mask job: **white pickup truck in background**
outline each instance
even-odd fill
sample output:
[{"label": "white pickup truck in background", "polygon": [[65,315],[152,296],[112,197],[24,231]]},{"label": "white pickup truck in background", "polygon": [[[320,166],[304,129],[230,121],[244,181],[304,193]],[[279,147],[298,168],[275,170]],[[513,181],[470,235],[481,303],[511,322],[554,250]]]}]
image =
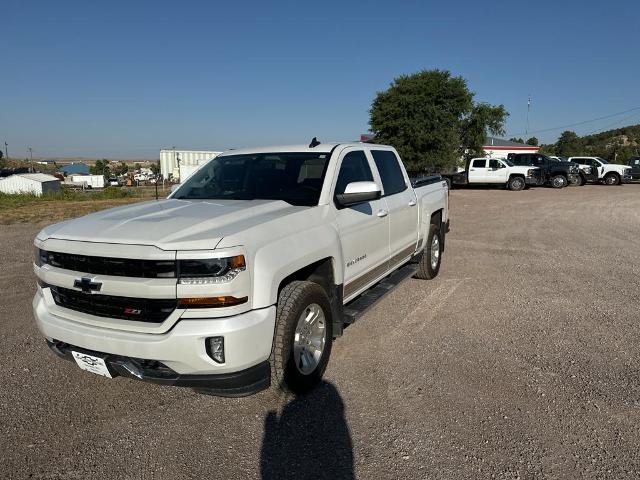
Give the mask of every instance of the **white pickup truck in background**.
[{"label": "white pickup truck in background", "polygon": [[601,157],[569,157],[566,161],[575,163],[579,165],[581,171],[587,171],[590,175],[582,175],[583,179],[582,184],[588,181],[592,181],[601,182],[607,185],[619,185],[623,183],[629,183],[632,179],[631,172],[632,168],[626,165],[611,164]]},{"label": "white pickup truck in background", "polygon": [[506,186],[509,190],[518,191],[525,189],[528,186],[535,186],[540,185],[544,182],[541,170],[537,167],[523,166],[517,166],[506,159],[474,158],[466,161],[464,170],[454,173],[442,175],[451,186],[458,185],[501,185]]},{"label": "white pickup truck in background", "polygon": [[320,144],[315,140],[308,146],[288,146],[228,151],[203,165],[167,199],[111,209],[46,227],[37,236],[34,268],[39,284],[32,306],[37,324],[54,353],[76,362],[80,368],[107,377],[123,376],[164,384],[191,387],[206,394],[245,396],[271,386],[295,392],[306,392],[318,383],[328,363],[334,337],[403,279],[413,276],[427,280],[438,275],[449,223],[448,190],[440,176],[423,178],[413,187],[395,149],[387,146],[356,143]]}]

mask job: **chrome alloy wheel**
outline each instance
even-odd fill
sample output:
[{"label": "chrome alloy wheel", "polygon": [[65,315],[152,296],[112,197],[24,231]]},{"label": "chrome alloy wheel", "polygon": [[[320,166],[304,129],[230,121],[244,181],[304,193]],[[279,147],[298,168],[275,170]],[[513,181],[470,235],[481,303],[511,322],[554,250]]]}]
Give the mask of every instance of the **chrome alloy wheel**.
[{"label": "chrome alloy wheel", "polygon": [[314,303],[306,307],[299,318],[295,330],[293,350],[295,364],[298,371],[304,375],[307,375],[313,372],[320,362],[325,345],[326,337],[326,321],[324,313],[321,307],[318,304]]},{"label": "chrome alloy wheel", "polygon": [[434,270],[436,269],[438,264],[440,255],[440,251],[439,244],[440,244],[438,235],[434,234],[432,238],[431,246],[430,251],[430,259],[431,269]]}]

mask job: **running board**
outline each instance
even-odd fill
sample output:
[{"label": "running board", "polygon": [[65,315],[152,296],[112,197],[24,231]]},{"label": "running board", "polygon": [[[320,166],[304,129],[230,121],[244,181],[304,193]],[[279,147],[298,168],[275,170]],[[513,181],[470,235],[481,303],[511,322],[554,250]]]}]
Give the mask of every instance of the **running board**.
[{"label": "running board", "polygon": [[359,296],[344,306],[344,324],[347,326],[353,323],[365,313],[365,312],[393,290],[402,282],[416,273],[419,266],[415,263],[408,263],[364,292]]}]

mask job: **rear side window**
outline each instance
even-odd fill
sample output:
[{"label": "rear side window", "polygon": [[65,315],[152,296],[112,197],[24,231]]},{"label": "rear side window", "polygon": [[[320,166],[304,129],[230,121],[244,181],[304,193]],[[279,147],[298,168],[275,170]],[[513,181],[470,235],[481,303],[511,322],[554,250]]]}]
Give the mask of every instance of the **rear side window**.
[{"label": "rear side window", "polygon": [[477,168],[486,168],[486,160],[484,159],[475,159],[477,160],[473,160],[472,167]]},{"label": "rear side window", "polygon": [[335,194],[343,194],[348,184],[353,182],[364,181],[373,181],[373,176],[364,151],[353,151],[346,154],[342,161],[336,184]]},{"label": "rear side window", "polygon": [[386,150],[372,150],[371,152],[380,175],[384,189],[385,196],[389,196],[404,191],[407,187],[403,173],[399,163],[399,161],[394,152]]}]

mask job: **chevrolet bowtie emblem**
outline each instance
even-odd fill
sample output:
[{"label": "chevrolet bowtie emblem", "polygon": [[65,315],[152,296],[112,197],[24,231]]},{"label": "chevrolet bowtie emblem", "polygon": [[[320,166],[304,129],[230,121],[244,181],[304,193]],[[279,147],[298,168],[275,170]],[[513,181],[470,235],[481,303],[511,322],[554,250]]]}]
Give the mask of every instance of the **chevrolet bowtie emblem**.
[{"label": "chevrolet bowtie emblem", "polygon": [[79,288],[85,293],[90,293],[100,291],[102,284],[98,282],[93,282],[89,277],[83,277],[79,279],[75,279],[74,284],[74,288]]}]

